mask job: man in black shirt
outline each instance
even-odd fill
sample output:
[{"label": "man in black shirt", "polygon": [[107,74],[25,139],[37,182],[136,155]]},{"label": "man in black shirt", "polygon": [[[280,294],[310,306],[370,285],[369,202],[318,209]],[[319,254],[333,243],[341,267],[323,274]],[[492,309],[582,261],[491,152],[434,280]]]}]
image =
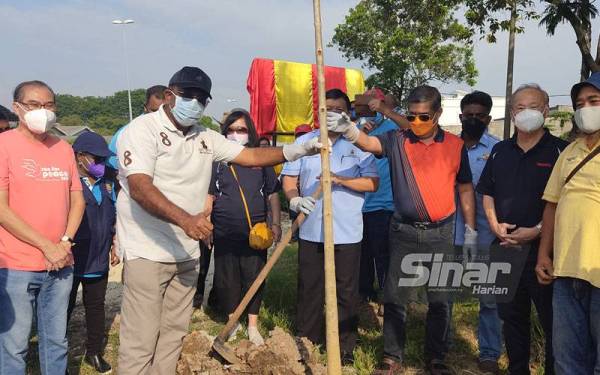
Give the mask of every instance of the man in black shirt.
[{"label": "man in black shirt", "polygon": [[511,251],[510,247],[519,247],[528,251],[527,261],[520,277],[516,293],[512,301],[498,304],[499,314],[504,323],[504,335],[509,361],[509,374],[529,374],[530,326],[531,300],[534,302],[546,339],[545,374],[554,374],[551,337],[552,327],[552,286],[542,286],[537,281],[534,270],[536,262],[544,203],[542,199],[543,192],[559,154],[568,145],[565,141],[553,136],[543,126],[549,110],[549,101],[547,93],[538,86],[533,84],[519,87],[511,98],[511,114],[516,130],[512,138],[500,142],[494,146],[476,190],[483,195],[483,205],[491,229],[497,237],[497,241]]}]

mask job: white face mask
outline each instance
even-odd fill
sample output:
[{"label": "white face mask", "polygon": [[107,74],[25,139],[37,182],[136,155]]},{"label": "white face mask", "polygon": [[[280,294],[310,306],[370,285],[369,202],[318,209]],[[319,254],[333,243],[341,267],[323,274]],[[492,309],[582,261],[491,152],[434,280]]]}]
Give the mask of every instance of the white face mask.
[{"label": "white face mask", "polygon": [[518,113],[514,117],[514,122],[516,127],[520,130],[524,132],[529,133],[533,132],[539,129],[543,126],[544,122],[544,117],[541,111],[531,109],[525,109]]},{"label": "white face mask", "polygon": [[227,139],[238,143],[241,145],[246,145],[248,142],[248,134],[244,134],[232,133],[227,135]]},{"label": "white face mask", "polygon": [[575,117],[575,121],[579,129],[583,132],[587,134],[591,134],[599,130],[600,130],[600,106],[590,106],[576,110],[574,117]]},{"label": "white face mask", "polygon": [[35,134],[43,134],[53,128],[56,122],[56,117],[55,113],[49,110],[42,108],[34,110],[26,111],[26,109],[21,106],[22,109],[27,112],[24,115],[24,119],[27,126],[30,131]]}]

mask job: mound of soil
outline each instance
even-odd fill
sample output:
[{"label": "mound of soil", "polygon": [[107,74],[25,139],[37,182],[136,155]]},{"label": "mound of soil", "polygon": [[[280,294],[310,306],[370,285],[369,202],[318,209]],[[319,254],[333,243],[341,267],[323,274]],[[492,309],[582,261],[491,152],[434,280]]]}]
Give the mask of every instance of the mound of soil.
[{"label": "mound of soil", "polygon": [[196,331],[191,333],[184,339],[181,357],[178,363],[177,373],[181,375],[214,375],[237,374],[276,375],[302,375],[306,374],[319,375],[326,375],[326,369],[318,360],[318,351],[307,339],[296,339],[277,326],[270,334],[264,345],[258,347],[247,340],[243,340],[231,348],[242,363],[235,365],[225,365],[211,355],[211,349],[214,338],[202,331]]}]

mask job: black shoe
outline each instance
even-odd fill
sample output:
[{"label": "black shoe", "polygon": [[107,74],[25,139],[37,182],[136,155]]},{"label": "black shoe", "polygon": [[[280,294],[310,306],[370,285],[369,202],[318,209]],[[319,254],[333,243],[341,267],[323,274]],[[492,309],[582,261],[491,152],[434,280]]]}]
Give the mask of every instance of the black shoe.
[{"label": "black shoe", "polygon": [[84,360],[87,364],[93,367],[98,373],[103,374],[109,374],[112,370],[110,364],[106,362],[100,354],[86,354]]},{"label": "black shoe", "polygon": [[341,362],[342,366],[353,366],[354,362],[354,357],[352,352],[342,351],[341,354]]}]

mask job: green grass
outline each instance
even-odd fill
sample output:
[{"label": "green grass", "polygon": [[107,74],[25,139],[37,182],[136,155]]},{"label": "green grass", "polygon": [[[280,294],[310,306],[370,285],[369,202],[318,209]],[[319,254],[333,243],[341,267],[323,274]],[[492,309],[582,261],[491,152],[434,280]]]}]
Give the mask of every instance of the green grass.
[{"label": "green grass", "polygon": [[[261,333],[265,336],[276,326],[280,327],[294,335],[294,324],[296,309],[297,271],[297,246],[293,243],[285,251],[268,277],[259,319]],[[476,336],[477,332],[478,304],[475,300],[454,304],[452,343],[448,357],[449,365],[459,374],[477,374],[477,363],[478,353]],[[383,351],[383,341],[381,333],[381,320],[376,317],[376,306],[361,306],[360,312],[359,341],[354,353],[355,358],[354,369],[345,369],[344,373],[371,374],[380,362]],[[426,306],[421,304],[410,304],[407,320],[407,342],[405,352],[405,359],[408,369],[407,374],[421,374],[425,365],[423,355]],[[93,370],[82,362],[85,328],[75,330],[71,326],[70,343],[76,346],[70,350],[69,366],[71,374],[94,374]],[[204,330],[216,337],[226,322],[225,317],[207,308],[205,311],[194,311],[189,330]],[[542,334],[537,319],[533,318],[532,373],[543,374],[543,368],[540,364],[543,358]],[[105,355],[106,359],[116,368],[118,347],[118,328],[110,329]],[[37,344],[34,336],[30,352],[28,374],[40,374],[37,365]],[[500,362],[504,372],[508,363],[504,354]],[[237,340],[244,336],[244,332],[239,334]],[[322,355],[323,364],[327,357]]]}]

